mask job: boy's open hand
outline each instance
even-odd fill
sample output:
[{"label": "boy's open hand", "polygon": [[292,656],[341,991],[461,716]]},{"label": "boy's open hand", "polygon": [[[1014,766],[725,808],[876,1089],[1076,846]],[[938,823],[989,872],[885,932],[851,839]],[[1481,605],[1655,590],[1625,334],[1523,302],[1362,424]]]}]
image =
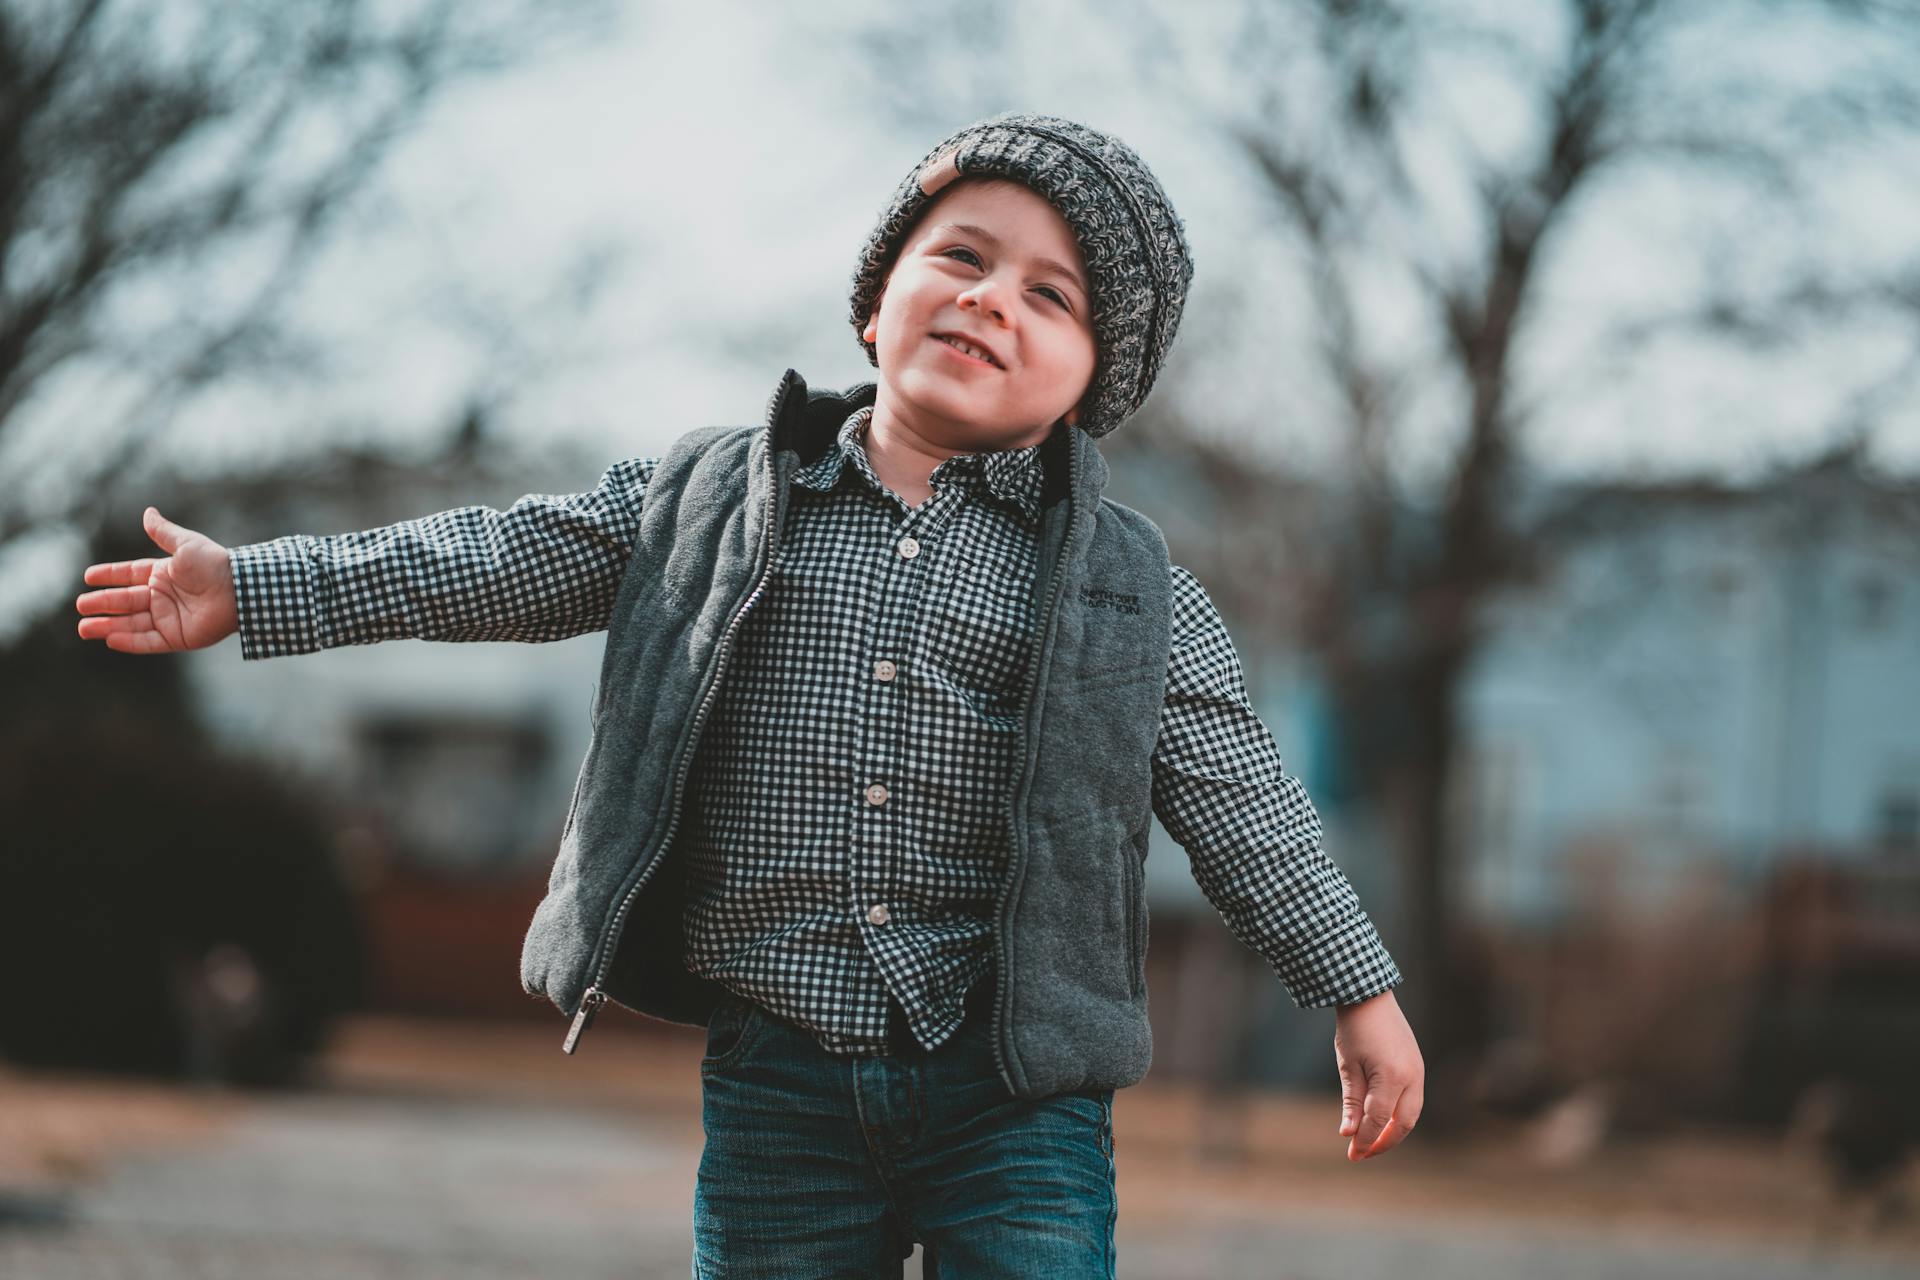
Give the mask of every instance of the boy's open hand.
[{"label": "boy's open hand", "polygon": [[144,528],[155,543],[170,553],[170,557],[88,565],[82,578],[87,584],[109,588],[79,595],[75,607],[84,617],[77,626],[83,639],[104,639],[111,650],[134,653],[175,652],[212,646],[236,630],[238,620],[228,549],[199,533],[171,523],[150,505],[143,514]]},{"label": "boy's open hand", "polygon": [[1424,1098],[1424,1062],[1412,1032],[1390,990],[1358,1003],[1336,1009],[1335,1055],[1343,1093],[1343,1116],[1338,1133],[1352,1138],[1346,1155],[1350,1162],[1370,1158],[1396,1146],[1411,1131],[1421,1111]]}]

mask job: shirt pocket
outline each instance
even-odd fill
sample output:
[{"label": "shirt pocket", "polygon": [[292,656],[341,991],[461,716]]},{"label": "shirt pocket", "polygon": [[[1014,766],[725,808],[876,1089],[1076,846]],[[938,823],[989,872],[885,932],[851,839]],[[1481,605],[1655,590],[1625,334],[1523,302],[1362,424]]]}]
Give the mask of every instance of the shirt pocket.
[{"label": "shirt pocket", "polygon": [[921,643],[923,661],[989,714],[1015,715],[1028,672],[1036,613],[1032,600],[1033,554],[1029,548],[982,546],[968,543],[954,547],[946,576],[931,587],[933,601]]}]

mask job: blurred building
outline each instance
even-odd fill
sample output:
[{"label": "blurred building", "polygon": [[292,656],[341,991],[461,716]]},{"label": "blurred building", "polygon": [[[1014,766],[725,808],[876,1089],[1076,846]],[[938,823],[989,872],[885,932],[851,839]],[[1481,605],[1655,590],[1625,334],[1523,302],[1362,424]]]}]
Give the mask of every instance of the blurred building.
[{"label": "blurred building", "polygon": [[1471,909],[1493,920],[1546,923],[1563,911],[1583,860],[1604,852],[1628,866],[1623,887],[1642,901],[1670,898],[1676,869],[1710,865],[1747,890],[1758,886],[1783,854],[1817,848],[1840,860],[1920,857],[1920,488],[1877,482],[1842,456],[1750,487],[1686,485],[1581,489],[1554,494],[1551,527],[1559,565],[1542,586],[1503,601],[1496,629],[1465,686],[1460,848],[1472,852],[1466,885]]}]

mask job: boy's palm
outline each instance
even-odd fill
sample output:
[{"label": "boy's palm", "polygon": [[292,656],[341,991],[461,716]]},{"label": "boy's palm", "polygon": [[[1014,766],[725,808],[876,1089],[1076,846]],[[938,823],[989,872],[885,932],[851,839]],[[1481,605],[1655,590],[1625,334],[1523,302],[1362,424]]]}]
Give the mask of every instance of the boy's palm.
[{"label": "boy's palm", "polygon": [[234,632],[238,622],[228,550],[208,537],[169,522],[150,506],[142,517],[147,532],[156,544],[171,553],[169,557],[88,565],[83,581],[107,589],[88,592],[77,598],[76,609],[85,616],[77,626],[81,638],[104,639],[111,650],[135,653],[175,652],[212,646]]}]

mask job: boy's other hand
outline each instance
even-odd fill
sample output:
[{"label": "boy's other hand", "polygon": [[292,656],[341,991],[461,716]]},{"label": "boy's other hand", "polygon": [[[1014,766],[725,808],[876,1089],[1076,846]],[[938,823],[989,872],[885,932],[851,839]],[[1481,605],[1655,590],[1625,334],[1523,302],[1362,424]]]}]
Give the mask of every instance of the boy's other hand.
[{"label": "boy's other hand", "polygon": [[1390,989],[1354,1005],[1339,1006],[1336,1013],[1335,1054],[1343,1094],[1343,1115],[1338,1133],[1351,1138],[1346,1158],[1352,1162],[1378,1155],[1397,1145],[1413,1129],[1424,1102],[1424,1062],[1412,1032]]},{"label": "boy's other hand", "polygon": [[143,514],[145,531],[170,557],[95,564],[84,569],[83,581],[107,589],[85,592],[75,601],[78,612],[86,616],[77,625],[82,639],[104,639],[110,649],[132,653],[161,653],[203,648],[216,644],[237,629],[236,603],[228,549],[197,532],[171,523],[150,505]]}]

